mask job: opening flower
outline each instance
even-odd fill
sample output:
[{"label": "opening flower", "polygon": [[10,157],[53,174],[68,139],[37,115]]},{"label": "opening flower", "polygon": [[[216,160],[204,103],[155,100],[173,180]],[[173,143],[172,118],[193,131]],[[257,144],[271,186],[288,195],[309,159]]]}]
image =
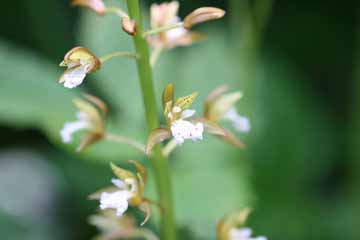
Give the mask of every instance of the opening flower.
[{"label": "opening flower", "polygon": [[74,104],[78,111],[76,115],[78,120],[71,122],[66,122],[60,132],[61,139],[65,143],[71,143],[73,139],[73,134],[79,131],[83,130],[87,131],[87,135],[83,138],[80,144],[77,149],[77,151],[82,151],[86,147],[102,138],[105,132],[104,127],[107,110],[106,104],[96,97],[86,94],[84,96],[86,100],[80,99],[75,99]]},{"label": "opening flower", "polygon": [[95,71],[99,69],[101,65],[101,61],[92,53],[88,49],[81,47],[75,47],[68,52],[65,56],[64,59],[59,65],[63,67],[68,67],[60,78],[59,82],[64,84],[65,87],[69,88],[73,88],[78,86],[82,83],[85,78],[87,74]]},{"label": "opening flower", "polygon": [[267,238],[263,236],[256,237],[252,237],[252,231],[250,228],[246,227],[238,227],[243,225],[247,219],[249,214],[250,214],[250,209],[246,209],[240,212],[231,214],[221,219],[217,225],[217,240],[267,240]]},{"label": "opening flower", "polygon": [[74,6],[78,6],[87,7],[89,8],[98,14],[101,15],[105,13],[106,9],[104,2],[101,0],[72,0],[71,4]]},{"label": "opening flower", "polygon": [[229,143],[237,147],[242,148],[246,146],[239,140],[229,131],[219,125],[222,120],[230,121],[232,125],[237,131],[246,133],[250,131],[251,129],[250,121],[246,117],[239,115],[236,109],[235,104],[240,100],[242,96],[241,92],[225,93],[228,89],[228,86],[225,85],[218,87],[210,93],[205,101],[204,108],[204,114],[203,118],[196,119],[201,122],[205,125],[205,131],[209,133],[220,137]]},{"label": "opening flower", "polygon": [[190,95],[178,98],[176,101],[174,101],[173,84],[168,84],[165,88],[163,92],[163,101],[164,115],[167,123],[167,127],[155,129],[150,134],[146,148],[146,152],[150,153],[152,148],[158,143],[170,138],[173,137],[173,138],[177,145],[182,145],[185,140],[191,140],[195,141],[203,139],[204,125],[200,122],[193,122],[191,118],[195,114],[195,110],[189,108],[197,96],[196,92]]},{"label": "opening flower", "polygon": [[112,172],[117,176],[117,179],[112,179],[113,186],[108,187],[100,190],[90,196],[90,199],[98,199],[100,202],[100,209],[103,210],[112,209],[110,210],[115,210],[116,216],[122,216],[127,210],[130,205],[138,208],[146,214],[145,219],[141,225],[143,225],[149,218],[151,214],[150,207],[150,201],[142,196],[145,189],[145,184],[147,180],[147,177],[145,169],[141,164],[135,161],[128,161],[137,169],[136,173],[121,168],[111,163]]},{"label": "opening flower", "polygon": [[179,7],[179,3],[176,1],[169,2],[165,2],[160,4],[152,4],[150,9],[151,23],[151,29],[158,29],[169,26],[176,25],[180,25],[175,28],[166,31],[162,31],[155,35],[147,37],[151,46],[154,47],[172,48],[180,46],[186,46],[191,44],[195,41],[203,39],[203,35],[199,34],[200,33],[191,32],[182,26],[181,18],[177,16]]}]

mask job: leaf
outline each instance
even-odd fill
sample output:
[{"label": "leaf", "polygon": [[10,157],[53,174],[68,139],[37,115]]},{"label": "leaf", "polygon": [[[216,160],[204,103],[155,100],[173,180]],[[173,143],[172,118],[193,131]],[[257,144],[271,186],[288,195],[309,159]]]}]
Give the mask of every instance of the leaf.
[{"label": "leaf", "polygon": [[20,128],[35,128],[41,130],[54,142],[60,143],[60,137],[59,132],[65,122],[74,118],[75,111],[71,101],[79,95],[77,91],[69,91],[56,82],[60,74],[60,70],[55,64],[53,65],[33,53],[23,50],[16,46],[4,42],[0,42],[0,63],[2,67],[0,74],[0,112],[2,113],[0,117],[0,122],[5,125]]},{"label": "leaf", "polygon": [[165,128],[157,128],[152,131],[149,136],[148,139],[145,151],[147,153],[145,154],[150,154],[154,146],[159,143],[172,137],[171,132],[169,129]]}]

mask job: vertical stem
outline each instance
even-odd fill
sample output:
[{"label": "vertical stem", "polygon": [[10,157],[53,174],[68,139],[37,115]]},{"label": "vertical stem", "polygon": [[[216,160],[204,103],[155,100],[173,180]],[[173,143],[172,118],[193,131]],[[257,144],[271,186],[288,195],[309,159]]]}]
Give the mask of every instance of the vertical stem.
[{"label": "vertical stem", "polygon": [[[137,32],[133,39],[138,57],[137,62],[137,66],[140,83],[146,115],[147,126],[149,131],[158,127],[159,123],[157,112],[156,100],[152,77],[152,70],[150,64],[149,49],[146,41],[143,36],[143,29],[140,9],[139,0],[127,0],[127,4],[129,12],[130,18],[136,21],[137,27]],[[173,203],[171,185],[171,179],[169,170],[168,159],[164,157],[160,146],[154,148],[152,160],[151,161],[155,176],[159,201],[164,210],[161,216],[161,239],[168,240],[176,240],[176,231],[175,227]]]}]

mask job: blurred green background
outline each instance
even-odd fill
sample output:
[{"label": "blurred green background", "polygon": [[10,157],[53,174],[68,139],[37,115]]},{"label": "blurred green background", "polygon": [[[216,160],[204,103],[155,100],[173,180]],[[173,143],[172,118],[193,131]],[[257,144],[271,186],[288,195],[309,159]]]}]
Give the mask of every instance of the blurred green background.
[{"label": "blurred green background", "polygon": [[[335,239],[360,239],[360,192],[358,188],[360,181],[360,111],[358,106],[360,87],[360,36],[359,2],[355,1],[280,1],[258,0],[247,6],[244,0],[223,1],[219,0],[181,1],[181,16],[200,6],[209,5],[225,8],[229,14],[222,20],[205,24],[196,29],[208,34],[208,40],[190,47],[164,53],[154,71],[157,95],[166,83],[174,81],[177,97],[198,90],[200,95],[195,106],[200,113],[202,103],[208,92],[223,82],[245,93],[238,110],[252,119],[252,131],[246,136],[241,136],[248,145],[247,151],[239,151],[210,136],[197,143],[188,143],[176,150],[171,160],[180,239],[215,239],[215,223],[226,213],[249,206],[255,209],[248,223],[258,234],[265,235],[274,240]],[[127,159],[137,159],[148,165],[145,158],[128,148],[104,141],[79,155],[74,154],[76,143],[70,146],[60,143],[59,132],[64,123],[75,119],[75,109],[70,101],[84,91],[102,97],[110,106],[109,130],[144,141],[146,137],[141,98],[134,63],[125,59],[117,59],[104,65],[103,69],[89,77],[79,90],[67,90],[56,82],[62,71],[57,65],[68,50],[77,45],[85,46],[100,56],[115,50],[133,50],[130,37],[121,32],[119,19],[114,16],[99,17],[87,10],[69,7],[69,1],[49,0],[4,1],[1,5],[0,54],[0,228],[1,239],[77,239],[90,239],[98,231],[87,223],[87,217],[96,211],[97,203],[86,200],[88,194],[108,184],[112,176],[107,163],[112,160],[122,166]],[[147,195],[155,199],[152,182]],[[122,1],[104,1],[109,3],[122,5]],[[249,14],[255,14],[255,22],[250,22]],[[254,24],[261,30],[253,32]],[[145,8],[151,2],[142,1]],[[154,220],[148,226],[154,227]]]}]

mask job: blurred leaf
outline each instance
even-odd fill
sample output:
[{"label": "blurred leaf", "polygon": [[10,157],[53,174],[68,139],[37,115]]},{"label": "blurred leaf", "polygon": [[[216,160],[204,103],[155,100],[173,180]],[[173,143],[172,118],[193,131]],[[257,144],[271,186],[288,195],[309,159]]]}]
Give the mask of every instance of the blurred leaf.
[{"label": "blurred leaf", "polygon": [[59,131],[66,120],[74,118],[74,111],[71,100],[76,96],[76,92],[65,89],[56,82],[60,73],[56,69],[56,65],[51,64],[40,57],[30,52],[4,42],[0,42],[0,63],[2,67],[0,74],[0,113],[0,121],[9,126],[25,128],[36,128],[44,130],[49,137],[58,142],[59,140]]}]

